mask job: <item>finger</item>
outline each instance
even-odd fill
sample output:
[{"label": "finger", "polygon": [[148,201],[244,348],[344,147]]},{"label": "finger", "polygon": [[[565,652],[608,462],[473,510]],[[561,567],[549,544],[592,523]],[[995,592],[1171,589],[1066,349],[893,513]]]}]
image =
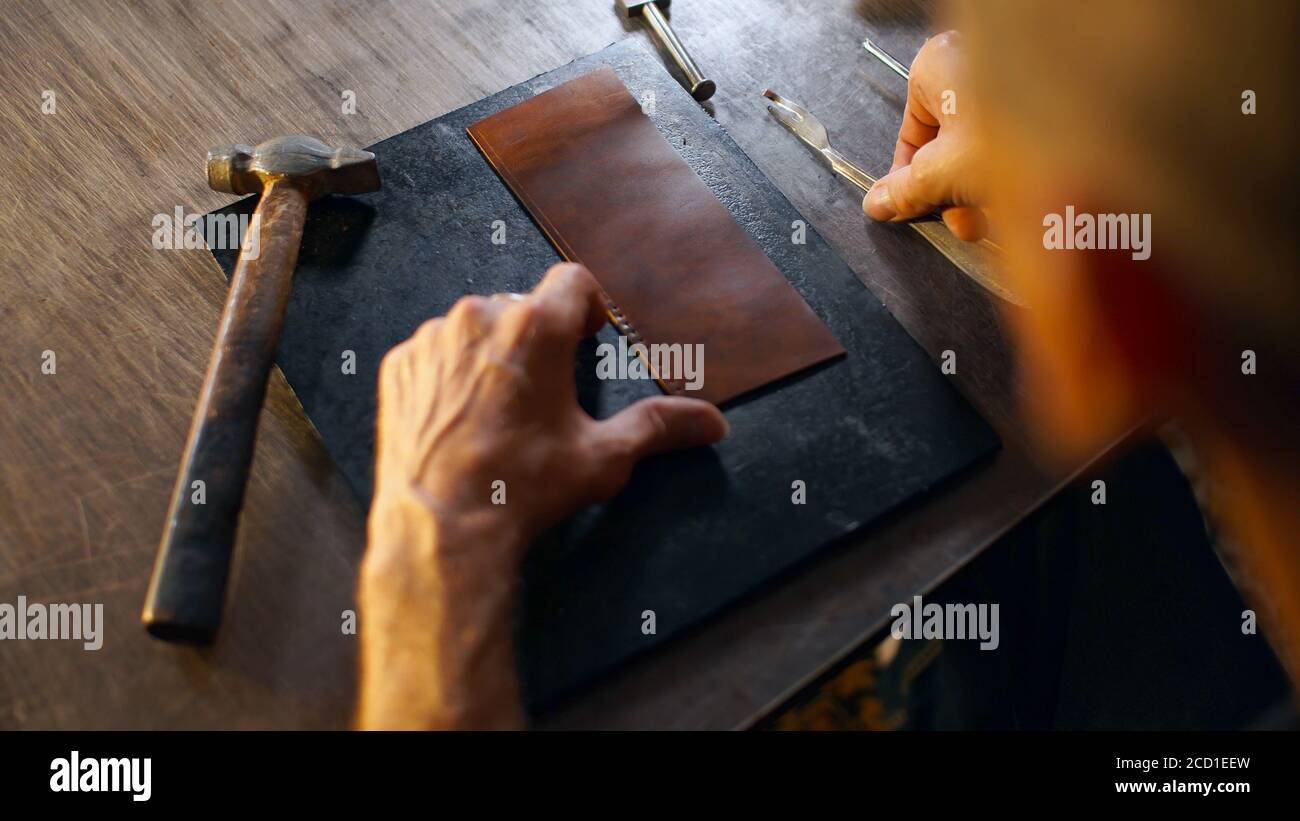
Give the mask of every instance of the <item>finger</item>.
[{"label": "finger", "polygon": [[909,95],[895,148],[891,172],[910,163],[914,154],[918,149],[936,138],[939,132],[938,124],[930,114],[914,97],[911,85],[909,82]]},{"label": "finger", "polygon": [[[471,340],[481,338],[499,311],[499,307],[489,299],[480,295],[470,294],[461,297],[448,312],[441,325],[454,338],[460,340]],[[423,327],[417,332],[417,336],[424,336],[434,331],[428,331]]]},{"label": "finger", "polygon": [[729,430],[726,420],[715,405],[700,399],[672,396],[661,396],[640,400],[611,417],[596,423],[596,447],[601,456],[612,461],[627,460],[633,463],[647,456],[668,451],[711,444],[725,438]]},{"label": "finger", "polygon": [[532,293],[545,332],[567,340],[576,341],[595,332],[605,320],[606,301],[596,280],[585,267],[572,263],[561,263],[550,268]]},{"label": "finger", "polygon": [[942,112],[934,109],[934,101],[941,97],[940,86],[949,85],[952,68],[947,39],[941,36],[929,39],[918,53],[909,70],[907,98],[894,152],[891,172],[911,163],[912,157],[917,150],[937,137],[943,120]]},{"label": "finger", "polygon": [[955,206],[943,210],[942,215],[944,221],[953,235],[964,241],[971,242],[977,241],[987,235],[987,221],[983,212],[980,208],[972,206]]},{"label": "finger", "polygon": [[919,146],[903,142],[901,139],[896,145],[893,161],[890,170],[891,173],[899,168],[910,164],[915,153]]},{"label": "finger", "polygon": [[424,321],[408,339],[401,343],[397,347],[410,343],[413,339],[431,337],[437,334],[439,329],[445,321],[445,316],[438,316]]},{"label": "finger", "polygon": [[941,206],[971,204],[965,200],[973,187],[967,179],[969,158],[957,138],[946,133],[917,150],[910,164],[894,171],[877,181],[864,200],[864,209],[871,218],[878,220],[906,220],[925,215]]}]

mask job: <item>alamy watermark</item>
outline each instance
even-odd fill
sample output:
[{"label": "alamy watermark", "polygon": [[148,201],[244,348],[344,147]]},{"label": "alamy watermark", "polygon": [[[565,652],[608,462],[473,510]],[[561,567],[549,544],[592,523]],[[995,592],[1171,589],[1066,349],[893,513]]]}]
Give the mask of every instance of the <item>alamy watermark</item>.
[{"label": "alamy watermark", "polygon": [[1043,247],[1049,250],[1131,250],[1133,260],[1147,260],[1151,254],[1151,214],[1102,214],[1076,213],[1073,205],[1067,205],[1064,215],[1049,212],[1043,219],[1044,232]]},{"label": "alamy watermark", "polygon": [[153,247],[158,250],[200,250],[206,248],[214,250],[231,250],[242,249],[242,255],[248,259],[256,259],[260,253],[260,218],[255,214],[210,214],[188,213],[180,206],[176,206],[172,214],[158,213],[152,217],[151,226],[154,230],[151,238]]},{"label": "alamy watermark", "polygon": [[660,379],[666,382],[681,382],[686,390],[693,391],[702,388],[704,376],[704,357],[703,344],[675,344],[653,343],[647,345],[638,341],[629,345],[626,337],[620,336],[616,345],[612,343],[601,343],[597,348],[597,378],[603,380],[623,379],[642,380]]},{"label": "alamy watermark", "polygon": [[980,639],[980,650],[996,650],[1000,643],[999,630],[999,604],[964,604],[950,603],[943,605],[934,603],[924,604],[920,595],[913,597],[912,602],[900,602],[892,607],[890,613],[895,619],[891,627],[891,635],[896,639],[931,639],[954,640]]},{"label": "alamy watermark", "polygon": [[52,760],[50,766],[51,771],[50,788],[52,792],[121,792],[130,793],[134,802],[148,801],[151,796],[151,758],[82,758],[77,750],[72,750],[67,758],[59,757]]},{"label": "alamy watermark", "polygon": [[0,603],[0,640],[82,640],[84,650],[97,651],[103,646],[103,603],[56,603],[28,602],[25,596],[19,595],[16,604],[6,602]]}]

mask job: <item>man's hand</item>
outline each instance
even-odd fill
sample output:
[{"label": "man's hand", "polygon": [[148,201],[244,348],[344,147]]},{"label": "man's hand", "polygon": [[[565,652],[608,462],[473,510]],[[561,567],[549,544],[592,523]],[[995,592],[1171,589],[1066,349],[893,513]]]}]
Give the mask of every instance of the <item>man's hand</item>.
[{"label": "man's hand", "polygon": [[361,726],[416,727],[517,726],[521,721],[509,628],[516,570],[525,548],[537,534],[587,503],[610,498],[626,483],[637,460],[660,451],[710,444],[726,436],[727,424],[715,406],[702,400],[664,396],[642,400],[607,420],[596,421],[578,406],[574,375],[576,345],[605,322],[603,297],[591,274],[579,265],[563,264],[552,267],[532,293],[462,298],[445,317],[431,320],[386,356],[380,372],[375,491],[359,591],[362,650]]},{"label": "man's hand", "polygon": [[928,39],[911,65],[907,102],[890,173],[879,180],[864,198],[863,209],[872,219],[901,221],[920,217],[944,206],[943,218],[954,235],[966,241],[978,240],[987,233],[987,221],[978,206],[984,200],[977,174],[975,130],[965,107],[972,103],[967,87],[958,32],[947,32]]}]

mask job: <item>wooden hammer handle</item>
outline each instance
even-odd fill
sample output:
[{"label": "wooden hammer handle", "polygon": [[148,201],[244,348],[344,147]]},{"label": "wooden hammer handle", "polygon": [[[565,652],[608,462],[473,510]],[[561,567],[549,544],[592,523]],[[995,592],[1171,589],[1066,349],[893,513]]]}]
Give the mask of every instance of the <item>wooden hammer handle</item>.
[{"label": "wooden hammer handle", "polygon": [[142,618],[148,632],[162,639],[203,643],[211,641],[219,625],[235,535],[267,381],[281,333],[307,208],[307,196],[292,184],[274,179],[264,190],[235,267],[223,313],[186,444]]}]

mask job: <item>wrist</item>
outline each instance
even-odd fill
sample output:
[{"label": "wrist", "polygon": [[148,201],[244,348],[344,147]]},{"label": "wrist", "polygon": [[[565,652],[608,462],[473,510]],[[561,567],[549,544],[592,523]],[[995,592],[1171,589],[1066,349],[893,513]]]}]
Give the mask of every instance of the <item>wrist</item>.
[{"label": "wrist", "polygon": [[[511,635],[520,539],[502,516],[483,510],[451,509],[432,503],[420,493],[401,492],[376,495],[369,518],[369,544],[361,571],[359,589],[362,665],[361,726],[481,727],[492,722],[482,712],[485,701],[495,705],[516,704]],[[513,722],[519,719],[517,708],[501,713]]]},{"label": "wrist", "polygon": [[405,569],[433,570],[469,561],[487,570],[516,564],[529,540],[520,525],[507,515],[503,506],[450,504],[442,502],[418,486],[404,486],[379,492],[374,498],[368,520],[368,548],[363,572],[369,568],[386,576],[385,567],[397,573]]}]

